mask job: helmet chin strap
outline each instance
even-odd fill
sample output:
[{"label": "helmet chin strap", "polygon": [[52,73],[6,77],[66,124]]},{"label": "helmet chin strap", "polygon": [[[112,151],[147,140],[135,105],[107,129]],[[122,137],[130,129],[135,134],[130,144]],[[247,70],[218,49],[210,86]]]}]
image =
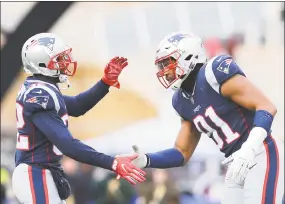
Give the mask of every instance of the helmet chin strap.
[{"label": "helmet chin strap", "polygon": [[64,86],[60,86],[59,84],[60,89],[65,90],[71,87],[71,84],[68,79],[68,76],[63,74],[60,74],[59,76],[59,80],[60,84],[67,84]]}]

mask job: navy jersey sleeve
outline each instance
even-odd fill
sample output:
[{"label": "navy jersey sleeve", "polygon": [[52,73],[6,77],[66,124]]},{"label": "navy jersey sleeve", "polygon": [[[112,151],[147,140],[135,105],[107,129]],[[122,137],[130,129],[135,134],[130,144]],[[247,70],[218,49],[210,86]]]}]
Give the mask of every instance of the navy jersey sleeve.
[{"label": "navy jersey sleeve", "polygon": [[244,72],[240,69],[240,68],[234,61],[231,56],[227,55],[222,55],[215,57],[208,62],[205,69],[205,75],[206,79],[209,84],[216,92],[220,94],[220,89],[223,83],[235,75],[238,74],[245,76]]},{"label": "navy jersey sleeve", "polygon": [[53,90],[48,87],[44,85],[36,85],[31,87],[23,94],[22,98],[22,102],[25,108],[25,112],[26,116],[30,116],[34,113],[40,111],[47,110],[45,111],[51,110],[55,110],[57,113],[60,109],[60,105],[56,94]]},{"label": "navy jersey sleeve", "polygon": [[107,169],[112,170],[112,164],[115,158],[96,151],[92,148],[86,145],[78,140],[73,138],[70,132],[56,112],[55,110],[50,110],[48,111],[41,111],[34,113],[32,117],[32,121],[35,125],[57,148],[65,155],[73,159],[83,163],[96,166]]},{"label": "navy jersey sleeve", "polygon": [[101,80],[98,82],[92,87],[88,90],[79,94],[76,96],[64,96],[64,98],[68,113],[68,115],[75,117],[76,117],[80,116],[84,114],[92,108],[109,92],[109,88],[110,86],[106,84]]}]

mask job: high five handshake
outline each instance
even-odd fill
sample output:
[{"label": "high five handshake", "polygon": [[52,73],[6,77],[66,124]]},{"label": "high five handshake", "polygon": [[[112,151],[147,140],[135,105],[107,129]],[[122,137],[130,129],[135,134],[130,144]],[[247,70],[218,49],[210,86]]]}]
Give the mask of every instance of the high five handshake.
[{"label": "high five handshake", "polygon": [[227,159],[223,163],[228,165],[222,204],[259,203],[281,203],[284,192],[284,153],[284,146],[271,135],[271,126],[277,110],[268,98],[247,79],[244,73],[230,55],[220,55],[208,60],[201,39],[192,33],[177,32],[165,36],[155,53],[156,77],[165,88],[171,88],[175,90],[172,100],[172,106],[181,118],[181,127],[177,134],[174,147],[152,153],[140,153],[137,146],[133,146],[134,152],[113,157],[97,151],[91,147],[74,138],[68,128],[68,117],[78,117],[83,115],[96,105],[109,91],[110,86],[120,88],[119,77],[122,71],[129,63],[125,57],[115,57],[106,65],[102,79],[89,89],[75,96],[67,96],[62,94],[58,84],[68,82],[68,77],[76,74],[77,62],[72,56],[72,48],[68,46],[57,36],[51,33],[41,33],[33,36],[26,41],[22,49],[22,59],[25,71],[30,74],[23,83],[18,93],[16,100],[17,138],[15,160],[16,166],[12,176],[13,190],[19,201],[24,204],[36,203],[47,204],[51,203],[64,204],[71,191],[68,181],[61,167],[61,161],[64,155],[80,162],[110,170],[116,173],[118,178],[122,178],[134,185],[145,181],[146,174],[141,168],[158,168],[163,169],[183,166],[191,157],[200,140],[201,135],[207,136],[212,139]]}]

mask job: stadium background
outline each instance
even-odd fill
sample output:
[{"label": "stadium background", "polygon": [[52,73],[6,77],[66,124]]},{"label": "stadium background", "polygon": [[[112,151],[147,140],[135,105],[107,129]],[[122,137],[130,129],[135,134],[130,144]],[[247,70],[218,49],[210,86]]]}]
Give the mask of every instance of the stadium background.
[{"label": "stadium background", "polygon": [[[76,75],[70,79],[72,86],[69,90],[63,91],[67,95],[74,95],[87,89],[101,78],[105,64],[114,56],[119,55],[129,58],[129,65],[120,77],[121,89],[117,90],[112,88],[110,92],[98,105],[85,115],[79,118],[70,118],[69,122],[71,131],[75,137],[82,140],[99,151],[113,155],[131,151],[131,145],[138,144],[142,151],[156,151],[173,145],[180,123],[171,106],[172,91],[166,90],[161,86],[156,77],[153,62],[156,47],[162,37],[172,31],[183,30],[195,32],[203,38],[209,57],[221,53],[230,53],[252,81],[270,98],[279,109],[273,127],[273,135],[284,140],[284,4],[280,2],[146,2],[76,2],[72,3],[48,31],[60,35],[73,49],[74,56],[78,60],[79,66]],[[140,204],[219,203],[222,192],[222,185],[225,168],[220,165],[222,157],[212,141],[204,136],[191,160],[186,167],[169,170],[149,170],[149,181],[134,188],[123,181],[116,181],[113,175],[106,171],[76,162],[68,158],[64,158],[63,165],[69,177],[73,190],[73,196],[68,200],[67,204],[122,204],[135,203]],[[16,203],[10,184],[11,173],[14,167],[14,154],[16,137],[15,98],[18,88],[27,75],[21,71],[11,80],[11,84],[1,101],[1,199],[6,198],[6,203]],[[23,19],[36,6],[36,2],[1,2],[1,59],[3,49]],[[18,52],[4,59],[12,62],[16,58],[21,58]],[[1,76],[10,71],[8,67],[1,66]]]}]

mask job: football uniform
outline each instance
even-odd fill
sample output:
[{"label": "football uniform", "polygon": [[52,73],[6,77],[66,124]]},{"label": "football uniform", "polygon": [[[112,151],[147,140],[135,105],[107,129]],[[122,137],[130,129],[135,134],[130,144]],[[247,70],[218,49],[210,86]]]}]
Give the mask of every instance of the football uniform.
[{"label": "football uniform", "polygon": [[21,203],[59,204],[64,203],[70,192],[70,188],[60,164],[63,154],[68,156],[76,160],[92,165],[98,166],[99,160],[107,159],[105,165],[100,167],[111,169],[113,158],[95,151],[90,147],[73,138],[68,129],[68,116],[80,116],[90,109],[108,93],[109,86],[100,81],[90,89],[76,96],[64,96],[52,79],[42,76],[37,76],[33,77],[28,77],[21,87],[17,97],[16,104],[17,130],[18,128],[15,159],[16,167],[13,173],[12,183],[14,192]]},{"label": "football uniform", "polygon": [[[221,95],[221,87],[224,82],[236,74],[245,75],[238,65],[234,62],[230,56],[225,55],[221,55],[211,59],[208,63],[203,66],[198,73],[195,86],[192,93],[187,93],[182,89],[177,90],[173,96],[172,103],[174,108],[181,117],[185,120],[191,121],[195,126],[199,132],[204,133],[213,140],[220,150],[228,157],[241,148],[242,144],[246,141],[253,126],[255,112],[242,107],[231,100]],[[266,204],[281,203],[284,190],[284,152],[284,148],[281,142],[274,138],[269,134],[260,148],[256,157],[257,163],[249,172],[245,181],[244,187],[238,186],[226,180],[226,186],[223,203],[228,204],[255,204],[259,203]]]}]

